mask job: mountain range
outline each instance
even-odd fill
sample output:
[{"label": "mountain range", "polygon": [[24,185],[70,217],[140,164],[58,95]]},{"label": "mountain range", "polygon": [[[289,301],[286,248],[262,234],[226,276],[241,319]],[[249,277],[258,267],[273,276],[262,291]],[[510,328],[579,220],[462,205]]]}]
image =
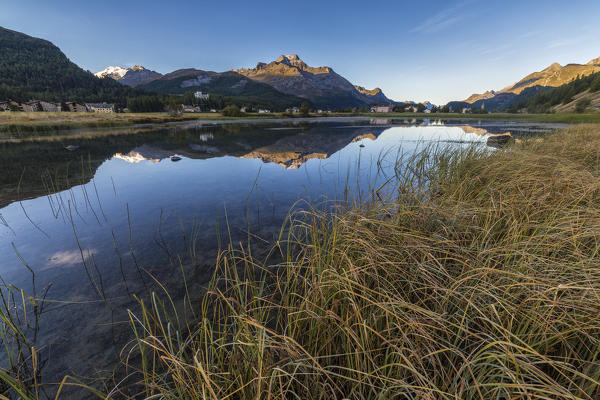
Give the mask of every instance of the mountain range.
[{"label": "mountain range", "polygon": [[33,99],[62,102],[67,101],[92,102],[108,101],[125,107],[128,98],[143,96],[154,93],[163,94],[182,94],[188,92],[200,91],[225,97],[228,104],[245,104],[270,107],[279,110],[299,105],[307,100],[312,106],[327,109],[334,109],[392,103],[380,89],[368,90],[354,85],[328,67],[310,67],[297,56],[282,56],[269,64],[259,63],[256,68],[215,72],[196,69],[182,69],[164,75],[138,65],[132,68],[113,66],[94,74],[84,70],[68,59],[60,49],[48,41],[0,27],[0,100],[10,99],[24,101]]},{"label": "mountain range", "polygon": [[600,71],[600,57],[592,60],[585,64],[568,64],[562,67],[559,63],[554,63],[541,71],[532,73],[526,76],[517,82],[506,87],[498,91],[491,90],[480,94],[473,94],[465,100],[451,102],[446,105],[452,108],[460,108],[464,107],[481,108],[488,110],[505,110],[516,104],[524,101],[538,94],[551,89],[565,85],[579,78],[591,75]]},{"label": "mountain range", "polygon": [[381,103],[390,104],[394,102],[387,98],[379,88],[370,91],[352,84],[347,80],[335,72],[332,68],[327,66],[315,67],[308,66],[298,55],[282,55],[274,61],[267,63],[258,63],[254,69],[238,69],[234,71],[253,80],[266,83],[284,93],[291,94],[307,99],[317,106],[322,107],[332,106],[343,107],[359,107]]},{"label": "mountain range", "polygon": [[[337,109],[386,104],[399,104],[391,100],[378,88],[371,90],[351,83],[328,66],[311,67],[296,55],[284,55],[268,63],[259,63],[253,68],[234,69],[224,72],[205,71],[198,69],[182,69],[164,75],[138,65],[132,68],[113,66],[94,74],[84,70],[71,61],[60,49],[48,41],[0,27],[0,100],[28,101],[32,99],[52,101],[111,102],[124,107],[130,98],[152,94],[180,94],[199,91],[221,96],[221,103],[272,107],[275,111],[298,105],[307,100],[314,108]],[[494,111],[523,108],[534,110],[546,110],[563,104],[566,111],[576,107],[572,103],[589,94],[596,94],[597,79],[593,76],[600,73],[600,57],[583,64],[562,65],[555,63],[540,71],[530,74],[501,90],[474,94],[462,101],[456,101],[446,104],[455,110],[463,107],[478,108]],[[592,108],[597,107],[598,100],[595,96],[592,100]],[[580,83],[582,77],[594,79]]]},{"label": "mountain range", "polygon": [[317,67],[308,66],[298,55],[283,55],[274,61],[267,63],[258,63],[256,67],[251,69],[233,69],[221,73],[196,69],[182,69],[163,75],[139,66],[129,69],[118,67],[109,67],[97,73],[98,77],[109,77],[125,85],[165,94],[179,94],[196,90],[226,96],[234,96],[272,99],[278,95],[287,105],[299,105],[299,102],[308,101],[315,107],[330,108],[364,107],[377,104],[394,104],[379,88],[370,90],[354,85],[327,66]]}]

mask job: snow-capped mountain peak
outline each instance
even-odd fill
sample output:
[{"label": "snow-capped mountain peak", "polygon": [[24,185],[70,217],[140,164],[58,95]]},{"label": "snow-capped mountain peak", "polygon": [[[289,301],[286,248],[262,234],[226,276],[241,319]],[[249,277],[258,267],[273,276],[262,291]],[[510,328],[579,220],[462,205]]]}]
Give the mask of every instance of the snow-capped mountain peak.
[{"label": "snow-capped mountain peak", "polygon": [[96,77],[101,78],[110,77],[114,79],[122,79],[129,70],[129,69],[118,66],[110,66],[101,71],[94,74]]},{"label": "snow-capped mountain peak", "polygon": [[115,80],[122,84],[133,87],[139,86],[160,78],[162,74],[146,69],[140,65],[136,65],[132,68],[125,68],[118,66],[110,66],[101,71],[94,74],[97,78],[110,78]]}]

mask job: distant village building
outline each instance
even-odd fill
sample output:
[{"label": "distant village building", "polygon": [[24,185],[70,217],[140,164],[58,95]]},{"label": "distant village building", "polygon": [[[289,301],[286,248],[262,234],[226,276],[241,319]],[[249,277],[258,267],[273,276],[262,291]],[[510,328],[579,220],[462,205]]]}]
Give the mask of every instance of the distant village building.
[{"label": "distant village building", "polygon": [[102,103],[86,103],[86,105],[87,109],[91,112],[98,113],[113,113],[114,111],[114,104]]},{"label": "distant village building", "polygon": [[244,113],[248,112],[248,108],[246,107],[241,107],[240,110],[243,114]]},{"label": "distant village building", "polygon": [[267,109],[259,109],[258,112],[260,114],[266,114],[271,113],[271,110]]},{"label": "distant village building", "polygon": [[196,99],[204,100],[208,100],[209,99],[209,95],[208,93],[204,93],[201,91],[196,91],[194,95]]},{"label": "distant village building", "polygon": [[0,111],[10,111],[10,107],[9,102],[5,101],[1,101],[3,102],[0,102]]},{"label": "distant village building", "polygon": [[12,107],[12,109],[18,111],[22,111],[22,104],[15,101],[9,101],[9,108]]},{"label": "distant village building", "polygon": [[200,107],[196,106],[188,105],[182,105],[182,111],[185,113],[192,113],[201,112],[201,111]]},{"label": "distant village building", "polygon": [[61,112],[62,108],[61,104],[59,103],[54,103],[43,101],[39,101],[39,105],[42,111],[47,112]]},{"label": "distant village building", "polygon": [[376,106],[371,108],[371,112],[376,113],[389,113],[393,112],[393,106]]},{"label": "distant village building", "polygon": [[290,108],[286,109],[286,112],[289,113],[297,114],[300,113],[300,109],[297,107],[292,107],[294,108]]},{"label": "distant village building", "polygon": [[24,112],[36,112],[41,111],[41,107],[38,101],[30,101],[21,104],[21,107]]},{"label": "distant village building", "polygon": [[75,112],[88,112],[88,110],[86,106],[85,105],[74,102],[66,102],[67,109],[62,111]]}]

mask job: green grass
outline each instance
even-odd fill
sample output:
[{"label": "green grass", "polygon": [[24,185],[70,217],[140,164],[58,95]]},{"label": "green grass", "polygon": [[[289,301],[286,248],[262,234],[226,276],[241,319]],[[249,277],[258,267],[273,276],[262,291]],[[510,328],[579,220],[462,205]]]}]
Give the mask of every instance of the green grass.
[{"label": "green grass", "polygon": [[275,265],[251,256],[250,250],[234,246],[220,255],[214,279],[193,323],[184,323],[176,317],[168,295],[155,295],[138,314],[130,313],[140,359],[139,381],[148,398],[191,399],[595,399],[600,398],[600,125],[583,125],[553,134],[546,139],[526,141],[501,151],[428,149],[410,159],[408,169],[398,168],[391,199],[374,195],[378,200],[366,205],[345,207],[333,216],[309,211],[292,220],[288,234],[272,250],[280,259]]}]

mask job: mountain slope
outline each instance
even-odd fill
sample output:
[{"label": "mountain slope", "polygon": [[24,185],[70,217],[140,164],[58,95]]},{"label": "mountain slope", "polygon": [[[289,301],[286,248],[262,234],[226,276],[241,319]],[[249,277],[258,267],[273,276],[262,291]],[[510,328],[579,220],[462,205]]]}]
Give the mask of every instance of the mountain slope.
[{"label": "mountain slope", "polygon": [[215,95],[244,98],[247,102],[259,104],[279,110],[294,106],[299,106],[304,100],[296,96],[285,94],[264,83],[254,81],[232,71],[221,73],[192,69],[181,69],[165,75],[147,84],[139,86],[141,88],[163,94],[182,94],[186,92],[201,91]]},{"label": "mountain slope", "polygon": [[518,103],[514,105],[512,111],[516,111],[524,109],[531,113],[560,112],[583,112],[587,110],[596,110],[600,109],[600,72],[583,77],[556,88],[551,89]]},{"label": "mountain slope", "polygon": [[510,85],[499,91],[488,91],[482,94],[474,94],[464,101],[452,102],[448,103],[448,107],[457,108],[466,107],[481,108],[483,105],[486,110],[503,110],[508,108],[531,97],[556,87],[559,87],[574,81],[580,77],[588,76],[595,73],[600,72],[600,58],[596,58],[585,64],[570,64],[563,66],[557,63],[555,63],[540,71],[528,75],[516,83]]},{"label": "mountain slope", "polygon": [[307,99],[317,106],[327,108],[362,107],[382,103],[393,103],[378,89],[371,91],[353,85],[347,80],[333,71],[330,67],[310,67],[296,55],[282,55],[275,61],[268,63],[258,63],[256,67],[252,69],[242,68],[234,71],[255,81],[262,82],[268,84],[281,92]]},{"label": "mountain slope", "polygon": [[535,72],[527,76],[517,83],[502,90],[501,93],[510,93],[519,94],[525,89],[532,86],[553,87],[561,86],[570,82],[581,76],[586,76],[600,71],[600,62],[596,59],[584,64],[569,64],[564,67],[557,63],[551,65],[545,69],[539,72]]},{"label": "mountain slope", "polygon": [[551,87],[533,86],[525,89],[518,94],[496,92],[492,97],[484,97],[471,103],[466,101],[454,101],[447,104],[452,110],[460,110],[464,108],[483,109],[490,111],[504,111],[523,101],[536,95],[552,89]]},{"label": "mountain slope", "polygon": [[94,75],[100,78],[104,78],[108,77],[113,79],[124,85],[135,87],[149,83],[162,77],[164,75],[154,71],[146,69],[141,66],[137,65],[132,68],[124,68],[117,66],[112,66],[108,67],[102,71],[95,73]]},{"label": "mountain slope", "polygon": [[110,79],[100,79],[82,69],[72,62],[54,45],[50,42],[0,27],[0,100],[11,98],[20,101],[34,99],[53,101],[107,101],[125,104],[127,96],[134,96],[139,93],[130,88],[125,87]]}]

